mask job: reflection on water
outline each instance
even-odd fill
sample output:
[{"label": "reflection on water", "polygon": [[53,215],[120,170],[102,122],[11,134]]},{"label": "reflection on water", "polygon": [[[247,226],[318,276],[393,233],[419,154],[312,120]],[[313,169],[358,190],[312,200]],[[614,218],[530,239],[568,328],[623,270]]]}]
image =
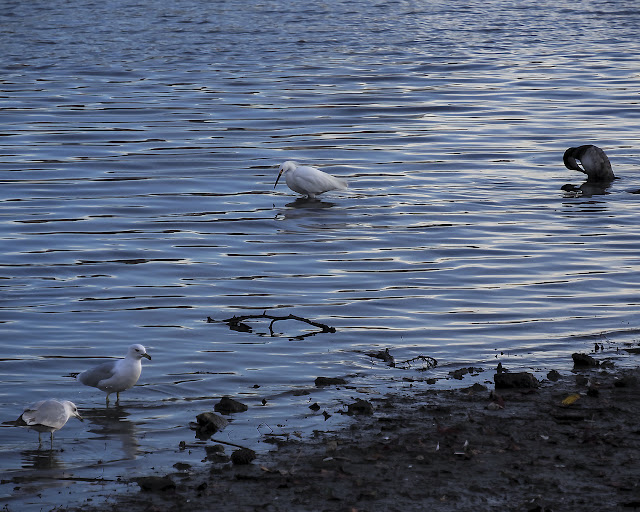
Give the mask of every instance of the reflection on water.
[{"label": "reflection on water", "polygon": [[[62,469],[64,466],[58,455],[58,450],[54,449],[39,449],[35,450],[25,450],[21,452],[22,460],[22,467],[25,469],[41,470]],[[56,478],[56,476],[49,473],[46,475],[50,478]],[[39,478],[43,476],[40,472],[35,478]],[[61,476],[62,472],[57,475]]]},{"label": "reflection on water", "polygon": [[[287,203],[285,206],[289,208],[298,208],[305,209],[318,210],[326,208],[330,208],[337,205],[336,203],[327,201],[326,198],[322,199],[311,199],[304,197],[298,197],[295,201]],[[288,212],[282,215],[286,216],[291,216],[292,212]]]},{"label": "reflection on water", "polygon": [[[136,436],[137,434],[135,424],[127,418],[131,415],[121,406],[117,405],[109,408],[84,409],[83,413],[85,420],[90,422],[90,426],[87,431],[91,433],[94,440],[108,442],[119,458],[134,459],[138,454],[140,446]],[[120,442],[120,449],[115,451],[116,445],[114,441]]]},{"label": "reflection on water", "polygon": [[[228,441],[266,451],[258,426],[269,425],[285,434],[340,427],[341,414],[326,418],[308,411],[309,399],[328,411],[343,398],[339,389],[313,387],[316,376],[348,376],[357,391],[383,392],[410,377],[418,386],[425,373],[388,367],[365,354],[387,349],[399,361],[430,355],[441,363],[428,377],[443,377],[459,366],[562,367],[573,351],[590,350],[596,340],[610,351],[637,340],[638,239],[637,233],[637,108],[640,11],[631,0],[605,4],[490,0],[482,3],[360,1],[323,3],[167,0],[120,6],[81,0],[42,2],[7,1],[0,12],[0,116],[0,238],[3,244],[0,265],[0,406],[14,419],[25,405],[47,396],[72,400],[90,421],[59,430],[52,454],[22,455],[34,450],[33,435],[5,427],[0,445],[1,498],[21,510],[58,507],[62,495],[40,491],[50,483],[46,471],[63,471],[68,503],[97,493],[91,484],[99,479],[108,493],[120,488],[115,482],[184,462],[199,465],[203,454],[177,448],[193,436],[187,425],[226,394],[250,405],[221,433]],[[88,367],[95,353],[118,353],[139,342],[155,355],[117,408],[104,409],[104,396],[65,377]],[[351,188],[311,202],[274,185],[278,165],[288,158],[315,165],[348,179]],[[605,149],[618,177],[604,192],[590,189],[562,164],[565,149],[590,142]],[[337,328],[321,335],[289,322],[277,323],[272,336],[267,325],[250,322],[245,330],[205,320],[262,312],[299,315]],[[11,498],[20,472],[27,472],[39,499]]]}]

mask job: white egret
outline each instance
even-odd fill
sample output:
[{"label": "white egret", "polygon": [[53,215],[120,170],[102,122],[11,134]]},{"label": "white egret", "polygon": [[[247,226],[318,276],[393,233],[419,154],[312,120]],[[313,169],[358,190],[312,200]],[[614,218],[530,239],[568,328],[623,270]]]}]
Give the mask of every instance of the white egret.
[{"label": "white egret", "polygon": [[[566,150],[563,157],[564,164],[569,169],[579,171],[586,174],[589,180],[602,182],[607,181],[612,181],[615,177],[611,167],[610,161],[602,149],[593,145],[583,145],[578,147],[571,147]],[[582,164],[581,168],[577,161],[577,159]]]},{"label": "white egret", "polygon": [[145,347],[139,344],[134,344],[129,347],[128,352],[125,358],[120,360],[107,362],[82,372],[76,377],[84,385],[95,387],[107,393],[106,400],[107,406],[109,403],[109,395],[114,392],[117,394],[116,404],[119,400],[119,393],[128,389],[134,386],[138,380],[141,374],[141,360],[143,357],[151,360],[151,356],[146,353]]},{"label": "white egret", "polygon": [[41,443],[41,432],[49,432],[51,437],[51,446],[53,446],[53,433],[63,427],[71,416],[78,418],[81,422],[83,420],[75,404],[69,401],[59,401],[52,399],[48,399],[33,404],[29,406],[25,407],[24,411],[15,423],[16,425],[37,431],[39,434],[39,443]]},{"label": "white egret", "polygon": [[318,195],[331,190],[343,190],[349,187],[345,179],[337,178],[318,169],[310,166],[301,166],[292,161],[286,161],[280,166],[278,176],[275,183],[274,188],[276,187],[280,177],[284,174],[287,185],[290,189],[297,193],[307,195],[310,199],[314,199]]}]

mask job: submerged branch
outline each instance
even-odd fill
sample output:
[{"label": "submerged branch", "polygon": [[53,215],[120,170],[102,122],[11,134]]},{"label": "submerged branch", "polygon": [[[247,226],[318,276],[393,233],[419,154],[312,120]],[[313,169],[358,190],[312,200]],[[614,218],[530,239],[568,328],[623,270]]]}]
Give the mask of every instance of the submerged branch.
[{"label": "submerged branch", "polygon": [[[335,333],[336,329],[328,325],[295,315],[291,314],[283,316],[267,314],[266,311],[261,314],[254,314],[234,316],[222,321],[226,323],[233,329],[247,332],[251,331],[251,328],[243,322],[250,319],[258,319],[262,318],[271,320],[269,328],[272,337],[273,335],[274,337],[273,326],[276,321],[287,320],[294,320],[302,322],[321,329],[321,332],[328,333]],[[207,317],[207,323],[215,322],[211,317]]]},{"label": "submerged branch", "polygon": [[413,363],[417,361],[421,361],[427,364],[423,364],[422,368],[416,368],[420,371],[425,371],[434,368],[438,365],[438,361],[434,358],[429,356],[420,355],[413,358],[409,359],[405,361],[396,363],[396,368],[407,369],[411,368]]},{"label": "submerged branch", "polygon": [[393,357],[387,347],[383,352],[382,350],[375,352],[366,352],[367,356],[384,361],[388,366],[406,370],[412,368],[412,362],[421,361],[424,363],[421,368],[415,368],[419,371],[424,371],[437,367],[438,362],[435,358],[428,356],[420,355],[402,362],[396,362],[394,356]]}]

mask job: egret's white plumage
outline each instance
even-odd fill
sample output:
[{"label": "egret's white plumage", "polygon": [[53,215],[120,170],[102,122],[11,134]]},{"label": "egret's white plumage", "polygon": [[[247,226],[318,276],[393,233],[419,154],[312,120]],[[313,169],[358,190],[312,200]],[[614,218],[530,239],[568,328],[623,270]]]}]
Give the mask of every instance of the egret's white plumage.
[{"label": "egret's white plumage", "polygon": [[41,432],[49,432],[51,436],[51,444],[53,444],[53,433],[63,427],[71,416],[78,418],[81,422],[83,420],[75,404],[69,401],[60,401],[52,399],[37,402],[29,406],[25,407],[24,411],[15,423],[16,425],[34,430],[39,432],[39,441],[41,441]]},{"label": "egret's white plumage", "polygon": [[[612,181],[615,177],[610,162],[604,151],[599,147],[592,145],[584,145],[577,147],[571,147],[566,150],[563,157],[564,164],[568,169],[580,171],[588,176],[588,180],[595,181]],[[578,159],[582,165],[582,167],[577,163]]]},{"label": "egret's white plumage", "polygon": [[128,352],[125,358],[120,360],[107,362],[82,372],[76,377],[84,385],[95,387],[107,393],[106,402],[108,406],[109,400],[109,394],[115,392],[119,401],[119,393],[128,389],[134,386],[138,380],[141,374],[141,360],[143,357],[151,360],[151,356],[146,353],[145,347],[139,344],[134,344],[129,347]]},{"label": "egret's white plumage", "polygon": [[278,176],[274,186],[276,186],[281,176],[284,174],[287,185],[290,189],[297,193],[307,195],[310,199],[314,199],[318,195],[331,190],[343,190],[349,187],[345,179],[337,178],[318,169],[310,166],[301,166],[292,161],[286,161],[280,166]]}]

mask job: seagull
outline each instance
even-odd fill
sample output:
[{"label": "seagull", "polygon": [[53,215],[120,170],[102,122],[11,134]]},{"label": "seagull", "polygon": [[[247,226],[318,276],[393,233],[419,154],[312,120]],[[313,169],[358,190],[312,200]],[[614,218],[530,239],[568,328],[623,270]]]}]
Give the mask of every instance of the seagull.
[{"label": "seagull", "polygon": [[63,427],[71,416],[78,418],[81,422],[83,420],[75,404],[69,401],[60,401],[52,399],[37,402],[25,408],[21,416],[16,420],[15,425],[35,430],[39,433],[39,444],[41,444],[41,432],[49,432],[51,437],[51,447],[53,447],[53,433]]},{"label": "seagull", "polygon": [[335,190],[343,190],[349,187],[345,179],[337,178],[318,169],[310,166],[301,166],[292,161],[286,161],[279,167],[279,173],[274,186],[274,190],[280,178],[284,174],[287,185],[290,189],[297,193],[307,195],[309,199],[315,199],[316,196],[328,191]]},{"label": "seagull", "polygon": [[[593,145],[583,145],[578,147],[571,147],[566,150],[563,157],[564,164],[568,169],[580,171],[587,174],[588,181],[609,182],[616,178],[615,177],[608,158],[602,149]],[[582,164],[581,168],[577,161],[577,159]]]},{"label": "seagull", "polygon": [[107,407],[109,403],[109,395],[114,392],[117,394],[116,404],[119,400],[119,393],[128,389],[134,386],[138,380],[141,374],[141,360],[143,357],[151,360],[151,356],[146,353],[145,347],[139,344],[134,344],[129,347],[128,352],[125,358],[104,363],[80,373],[76,378],[84,385],[95,387],[107,393],[106,400]]}]

